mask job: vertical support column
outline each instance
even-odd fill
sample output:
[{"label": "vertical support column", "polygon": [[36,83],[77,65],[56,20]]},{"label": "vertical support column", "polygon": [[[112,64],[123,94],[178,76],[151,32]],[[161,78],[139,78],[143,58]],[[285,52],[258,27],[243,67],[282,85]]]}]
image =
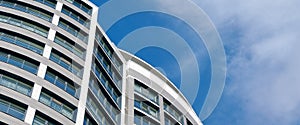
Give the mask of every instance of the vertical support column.
[{"label": "vertical support column", "polygon": [[36,110],[37,109],[31,108],[33,107],[28,106],[26,113],[26,116],[24,121],[26,122],[24,123],[32,124],[32,122],[33,122]]},{"label": "vertical support column", "polygon": [[128,101],[127,104],[128,104],[126,108],[128,110],[125,113],[127,121],[127,124],[130,125],[134,125],[134,78],[129,76],[128,78],[127,76],[126,85],[127,89],[126,90],[126,100]]},{"label": "vertical support column", "polygon": [[[32,124],[36,110],[30,106],[28,106],[26,113],[25,119],[24,121],[29,124]],[[31,93],[31,98],[38,101],[39,99],[40,94],[42,89],[42,86],[35,83],[33,87],[32,94]],[[44,79],[47,69],[47,65],[40,63],[38,71],[37,76],[43,79]],[[46,44],[44,48],[43,54],[44,55],[42,56],[49,60],[52,48],[52,47]],[[48,37],[47,38],[53,42],[55,37],[56,31],[51,28],[50,29],[48,33]],[[54,25],[58,25],[59,19],[59,15],[58,17],[55,13],[52,20],[52,24]],[[59,11],[61,11],[62,7],[62,3],[61,2],[57,2],[56,6],[56,10]]]},{"label": "vertical support column", "polygon": [[165,125],[165,122],[164,117],[165,119],[164,114],[164,107],[163,98],[160,94],[159,97],[159,102],[160,116],[160,121],[161,125]]},{"label": "vertical support column", "polygon": [[54,8],[58,11],[61,11],[62,10],[63,4],[61,1],[62,0],[58,0],[57,5],[56,3],[56,8]]},{"label": "vertical support column", "polygon": [[120,123],[121,125],[125,125],[126,123],[126,112],[125,114],[126,110],[126,87],[127,89],[126,84],[126,79],[127,73],[126,75],[127,67],[125,63],[125,62],[122,63],[124,63],[123,66],[122,75],[123,73],[122,77],[123,75],[122,80],[122,93],[121,108],[121,119]]},{"label": "vertical support column", "polygon": [[78,104],[78,108],[76,120],[76,124],[74,125],[82,125],[84,121],[85,110],[86,106],[87,96],[88,92],[90,75],[91,67],[93,62],[92,61],[93,54],[94,42],[95,37],[97,20],[98,14],[98,8],[94,6],[93,7],[93,11],[90,28],[89,35],[88,46],[87,46],[85,63],[84,68],[85,66],[84,70],[81,87],[80,95]]}]

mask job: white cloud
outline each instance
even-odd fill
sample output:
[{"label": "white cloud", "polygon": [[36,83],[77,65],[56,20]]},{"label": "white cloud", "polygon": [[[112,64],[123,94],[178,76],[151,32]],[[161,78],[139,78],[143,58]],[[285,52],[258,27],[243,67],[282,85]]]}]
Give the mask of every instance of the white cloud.
[{"label": "white cloud", "polygon": [[[299,55],[300,51],[300,34],[299,30],[300,26],[300,0],[252,0],[248,1],[232,0],[198,0],[198,4],[204,9],[217,25],[223,35],[223,41],[227,48],[235,53],[231,53],[228,68],[230,80],[227,85],[224,95],[237,100],[236,104],[243,108],[238,111],[237,109],[231,109],[241,113],[233,117],[230,114],[223,118],[230,118],[229,122],[234,122],[237,124],[251,125],[255,124],[274,125],[289,125],[300,124],[300,90],[300,59]],[[234,35],[228,38],[226,30],[231,31],[233,29],[238,29],[239,35]],[[215,113],[223,113],[221,109]],[[233,40],[235,36],[239,40]]]},{"label": "white cloud", "polygon": [[[300,26],[300,0],[193,0],[202,8],[206,11],[221,32],[225,46],[229,49],[230,55],[228,55],[229,59],[228,70],[228,75],[230,79],[226,86],[224,97],[226,99],[224,103],[233,102],[228,104],[236,104],[234,105],[225,105],[232,109],[219,109],[215,113],[221,114],[223,119],[215,119],[221,124],[225,118],[229,124],[257,125],[280,124],[299,124],[300,106],[300,75],[300,60],[299,56],[300,50],[300,34],[299,30]],[[166,5],[190,16],[195,19],[193,11],[189,15],[186,8],[182,8],[179,4],[172,3]],[[236,34],[230,36],[232,32]],[[242,109],[234,109],[238,107]]]}]

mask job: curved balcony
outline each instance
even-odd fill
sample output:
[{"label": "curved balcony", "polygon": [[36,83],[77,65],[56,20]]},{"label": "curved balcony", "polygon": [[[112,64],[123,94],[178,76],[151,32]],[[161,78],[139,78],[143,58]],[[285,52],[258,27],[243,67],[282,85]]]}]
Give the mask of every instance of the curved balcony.
[{"label": "curved balcony", "polygon": [[79,29],[76,29],[71,26],[64,21],[59,21],[58,26],[59,27],[63,29],[69,33],[83,41],[85,43],[89,42],[88,41],[88,39],[87,35],[82,34]]},{"label": "curved balcony", "polygon": [[94,81],[90,81],[90,82],[89,86],[92,91],[99,101],[105,108],[106,110],[116,123],[120,122],[119,121],[119,114],[117,109],[112,106],[104,95],[103,93],[98,86]]},{"label": "curved balcony", "polygon": [[83,5],[85,4],[78,2],[80,1],[72,0],[65,0],[68,2],[74,5],[83,11],[90,15],[91,15],[92,11],[92,9],[89,9],[91,8],[86,5]]},{"label": "curved balcony", "polygon": [[173,118],[174,116],[174,119],[178,121],[179,121],[182,125],[184,121],[183,120],[184,116],[182,115],[171,106],[171,104],[166,104],[168,103],[164,102],[164,110],[169,113]]},{"label": "curved balcony", "polygon": [[7,75],[0,74],[0,85],[1,85],[8,88],[16,91],[20,93],[25,95],[30,96],[32,91],[32,86],[30,86],[18,80],[11,77],[5,76]]},{"label": "curved balcony", "polygon": [[69,8],[63,7],[62,11],[61,12],[70,17],[81,24],[87,28],[89,28],[90,24],[89,20],[87,19],[83,19],[81,15],[80,17],[78,13],[71,12],[74,11]]},{"label": "curved balcony", "polygon": [[122,65],[116,58],[116,54],[115,56],[111,50],[110,50],[108,46],[108,45],[102,40],[106,38],[102,37],[102,39],[97,33],[95,40],[96,38],[97,43],[98,43],[102,50],[104,50],[104,51],[111,61],[113,65],[119,74],[122,75]]},{"label": "curved balcony", "polygon": [[54,42],[60,45],[66,49],[70,51],[82,59],[86,58],[85,57],[85,52],[84,52],[80,49],[78,48],[74,45],[73,45],[67,41],[60,37],[56,36],[54,40]]},{"label": "curved balcony", "polygon": [[26,109],[15,104],[9,101],[2,99],[0,99],[0,111],[10,115],[18,119],[23,121],[25,117]]},{"label": "curved balcony", "polygon": [[153,103],[158,104],[158,94],[157,94],[153,91],[151,89],[147,88],[140,84],[143,84],[141,83],[136,80],[135,79],[134,90],[134,91],[142,95],[153,102]]},{"label": "curved balcony", "polygon": [[46,38],[47,38],[48,34],[48,31],[38,26],[28,22],[23,21],[23,20],[8,16],[2,15],[0,15],[0,22],[9,24],[15,26],[20,27],[35,33],[40,35]]},{"label": "curved balcony", "polygon": [[33,0],[40,3],[41,3],[54,9],[55,9],[56,5],[56,0]]},{"label": "curved balcony", "polygon": [[4,0],[0,0],[0,6],[6,7],[18,10],[32,15],[47,21],[50,22],[52,21],[52,17],[51,15],[36,9],[37,8],[33,8],[33,7],[28,5],[28,6],[21,5],[18,1],[12,1]]},{"label": "curved balcony", "polygon": [[49,121],[39,116],[35,116],[33,121],[32,125],[57,125],[51,122],[53,121]]},{"label": "curved balcony", "polygon": [[0,40],[10,43],[14,44],[27,49],[32,51],[40,55],[42,55],[43,51],[43,47],[30,41],[26,40],[22,38],[18,37],[8,34],[1,32],[0,33]]},{"label": "curved balcony", "polygon": [[113,71],[111,67],[104,57],[101,53],[99,53],[98,49],[94,49],[94,55],[95,55],[97,60],[98,60],[105,70],[110,76],[110,77],[112,80],[121,91],[122,87],[122,84],[120,78],[118,79],[116,75],[115,71]]},{"label": "curved balcony", "polygon": [[70,119],[74,121],[74,115],[76,115],[75,110],[66,105],[60,101],[43,92],[42,92],[40,96],[39,101],[40,102],[48,106],[58,112]]},{"label": "curved balcony", "polygon": [[55,74],[49,72],[48,70],[45,76],[45,80],[46,80],[58,87],[74,97],[78,99],[79,97],[79,89],[77,89],[72,85],[65,80],[56,75],[53,75]]},{"label": "curved balcony", "polygon": [[62,57],[54,53],[51,53],[50,58],[50,60],[58,64],[69,71],[72,72],[72,73],[80,78],[82,78],[83,70],[84,69],[81,69],[74,65],[73,63],[68,61]]},{"label": "curved balcony", "polygon": [[[137,125],[157,125],[160,123],[156,123],[153,121],[151,120],[150,122],[149,118],[146,117],[139,113],[136,113],[135,111],[134,116],[134,123]],[[176,124],[171,124],[174,125],[178,125]],[[157,121],[155,122],[160,122],[158,121]]]},{"label": "curved balcony", "polygon": [[96,119],[100,125],[111,125],[108,121],[106,117],[104,117],[103,113],[101,111],[94,101],[89,97],[87,99],[87,108]]},{"label": "curved balcony", "polygon": [[99,68],[94,65],[92,66],[92,70],[96,75],[96,76],[100,81],[100,82],[107,91],[114,101],[117,102],[118,106],[120,102],[119,100],[118,102],[118,96],[111,84],[103,75],[100,70]]},{"label": "curved balcony", "polygon": [[139,109],[143,111],[157,119],[159,119],[159,110],[154,108],[148,104],[142,101],[136,100],[134,100],[134,106]]},{"label": "curved balcony", "polygon": [[0,51],[0,61],[13,65],[29,72],[36,75],[38,70],[38,65],[32,63],[27,61],[22,58],[17,57],[10,54],[6,53]]}]

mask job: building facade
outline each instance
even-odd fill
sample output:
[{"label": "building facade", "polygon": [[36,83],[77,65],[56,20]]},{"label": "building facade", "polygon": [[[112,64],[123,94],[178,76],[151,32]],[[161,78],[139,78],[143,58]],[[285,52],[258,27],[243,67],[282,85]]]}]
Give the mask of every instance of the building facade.
[{"label": "building facade", "polygon": [[198,125],[202,124],[189,103],[181,93],[165,76],[148,64],[140,59],[124,51],[117,48],[109,39],[105,33],[97,23],[98,9],[95,5],[88,1],[84,0],[0,0],[0,124],[25,125],[31,124],[38,125],[112,125]]}]

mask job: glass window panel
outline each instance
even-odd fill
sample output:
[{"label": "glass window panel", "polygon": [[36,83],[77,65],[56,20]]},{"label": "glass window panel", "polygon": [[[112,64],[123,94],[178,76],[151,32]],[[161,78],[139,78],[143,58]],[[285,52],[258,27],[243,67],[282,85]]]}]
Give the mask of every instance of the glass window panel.
[{"label": "glass window panel", "polygon": [[18,84],[17,88],[17,92],[18,91],[26,95],[29,95],[31,90],[31,87],[27,86],[23,84]]},{"label": "glass window panel", "polygon": [[11,109],[7,112],[10,114],[13,116],[14,116],[19,119],[24,119],[25,113],[24,115],[25,109],[22,108],[15,105],[11,105],[10,108]]},{"label": "glass window panel", "polygon": [[14,89],[15,87],[16,89],[16,83],[10,79],[6,77],[3,77],[2,84],[7,87],[10,88]]},{"label": "glass window panel", "polygon": [[3,112],[7,112],[9,105],[8,103],[7,105],[7,102],[0,99],[0,111]]},{"label": "glass window panel", "polygon": [[57,86],[62,89],[65,90],[66,83],[62,80],[59,78],[58,78],[56,82],[56,86]]},{"label": "glass window panel", "polygon": [[73,110],[71,108],[64,106],[63,106],[62,110],[62,114],[66,116],[71,119],[72,119],[73,116],[72,113]]},{"label": "glass window panel", "polygon": [[157,112],[154,108],[150,107],[149,108],[149,114],[153,116],[157,117]]},{"label": "glass window panel", "polygon": [[51,104],[51,99],[47,94],[46,96],[43,92],[40,97],[39,101],[45,104],[46,105],[50,106]]},{"label": "glass window panel", "polygon": [[143,125],[150,125],[148,120],[144,119],[143,120]]},{"label": "glass window panel", "polygon": [[76,92],[76,91],[74,87],[68,84],[67,85],[66,91],[70,94],[74,96]]},{"label": "glass window panel", "polygon": [[138,108],[140,108],[140,102],[135,100],[134,102],[134,106]]},{"label": "glass window panel", "polygon": [[137,125],[141,125],[141,117],[136,115],[135,117],[134,115],[134,123]]},{"label": "glass window panel", "polygon": [[60,102],[54,99],[53,98],[51,105],[52,108],[57,111],[60,112],[62,107],[61,108],[62,104]]},{"label": "glass window panel", "polygon": [[33,123],[33,125],[45,125],[46,124],[46,120],[38,116],[35,116]]}]

